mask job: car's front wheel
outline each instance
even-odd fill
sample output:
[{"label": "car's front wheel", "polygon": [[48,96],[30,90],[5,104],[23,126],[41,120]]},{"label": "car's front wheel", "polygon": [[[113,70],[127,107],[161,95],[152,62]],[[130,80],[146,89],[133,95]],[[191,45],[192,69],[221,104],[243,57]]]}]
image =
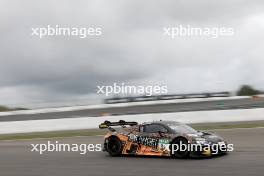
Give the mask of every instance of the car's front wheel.
[{"label": "car's front wheel", "polygon": [[122,142],[116,137],[110,137],[108,138],[107,147],[107,151],[110,155],[111,156],[115,157],[116,156],[120,156],[122,152]]},{"label": "car's front wheel", "polygon": [[177,158],[188,158],[190,155],[190,153],[188,149],[188,140],[186,138],[180,137],[178,138],[176,138],[172,143],[172,145],[176,145],[171,147],[171,156]]}]

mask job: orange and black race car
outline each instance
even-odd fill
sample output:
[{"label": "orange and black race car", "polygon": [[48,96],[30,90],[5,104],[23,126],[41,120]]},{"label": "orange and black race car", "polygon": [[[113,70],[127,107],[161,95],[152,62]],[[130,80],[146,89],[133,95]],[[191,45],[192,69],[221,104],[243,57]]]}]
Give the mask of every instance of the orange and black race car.
[{"label": "orange and black race car", "polygon": [[[227,144],[221,137],[213,133],[208,132],[204,132],[198,131],[189,126],[185,124],[173,121],[159,121],[140,124],[136,122],[128,122],[121,120],[117,122],[106,121],[98,126],[101,129],[108,128],[109,130],[105,137],[104,146],[104,151],[107,151],[111,156],[130,155],[162,156],[174,157],[176,158],[199,157],[208,157],[214,155],[224,154],[228,151],[232,150],[232,146]],[[112,128],[114,126],[123,128],[116,129]]]}]

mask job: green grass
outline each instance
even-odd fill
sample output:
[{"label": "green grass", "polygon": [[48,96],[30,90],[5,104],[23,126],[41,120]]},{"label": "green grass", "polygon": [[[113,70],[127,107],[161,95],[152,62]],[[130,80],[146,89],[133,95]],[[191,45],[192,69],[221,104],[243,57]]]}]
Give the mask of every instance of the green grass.
[{"label": "green grass", "polygon": [[250,122],[232,122],[226,123],[228,122],[222,123],[209,123],[195,124],[191,124],[192,127],[198,130],[205,130],[220,129],[224,129],[241,128],[251,128],[260,127],[264,127],[264,121],[254,121]]},{"label": "green grass", "polygon": [[[107,133],[107,129],[101,130],[103,129],[88,129],[86,130],[80,130],[64,131],[44,132],[28,133],[14,134],[10,134],[0,135],[0,140],[11,140],[28,139],[49,138],[56,138],[60,137],[61,138],[66,137],[87,136],[103,135]],[[242,128],[264,127],[264,121],[256,121],[254,122],[244,122],[224,123],[211,123],[195,124],[191,124],[192,127],[198,130],[208,130],[221,129]]]},{"label": "green grass", "polygon": [[63,131],[44,132],[27,133],[13,134],[8,134],[0,135],[0,140],[13,140],[26,139],[45,138],[69,137],[82,136],[89,136],[102,135],[106,133],[107,131],[108,130],[90,129],[88,130],[81,130]]}]

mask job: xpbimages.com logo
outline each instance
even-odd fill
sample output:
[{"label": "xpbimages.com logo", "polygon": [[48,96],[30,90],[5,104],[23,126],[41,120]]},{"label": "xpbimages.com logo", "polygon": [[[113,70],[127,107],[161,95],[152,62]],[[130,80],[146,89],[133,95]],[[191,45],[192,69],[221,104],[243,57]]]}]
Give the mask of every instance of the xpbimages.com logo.
[{"label": "xpbimages.com logo", "polygon": [[197,152],[210,151],[212,155],[213,154],[217,154],[225,152],[230,152],[234,151],[234,145],[232,144],[227,144],[223,143],[223,142],[219,144],[220,143],[210,144],[189,144],[191,143],[186,144],[181,142],[178,144],[168,144],[168,146],[164,146],[169,150],[171,149],[171,153],[174,154],[178,152],[186,152],[184,151],[193,152]]},{"label": "xpbimages.com logo", "polygon": [[102,28],[98,27],[61,27],[58,25],[53,26],[49,25],[42,27],[31,28],[31,35],[39,37],[41,39],[48,36],[76,36],[83,39],[84,38],[86,38],[94,36],[101,36],[102,34]]},{"label": "xpbimages.com logo", "polygon": [[51,142],[52,141],[47,141],[47,143],[35,144],[31,144],[31,152],[36,152],[40,154],[41,155],[45,153],[52,152],[79,152],[79,154],[83,155],[87,153],[88,152],[95,152],[102,151],[102,145],[100,144],[71,144],[59,143],[59,141]]},{"label": "xpbimages.com logo", "polygon": [[154,94],[166,94],[168,93],[168,89],[166,85],[151,85],[145,86],[141,85],[135,86],[137,85],[126,85],[125,83],[117,84],[119,83],[115,83],[112,85],[107,85],[97,86],[97,94],[108,96],[112,94],[134,94],[143,94],[147,96],[151,96]]},{"label": "xpbimages.com logo", "polygon": [[199,36],[203,36],[213,38],[217,38],[223,36],[233,36],[235,31],[234,32],[234,28],[230,27],[202,27],[186,25],[176,25],[178,26],[168,27],[164,27],[163,30],[163,36],[166,36],[173,39],[177,37],[182,37]]}]

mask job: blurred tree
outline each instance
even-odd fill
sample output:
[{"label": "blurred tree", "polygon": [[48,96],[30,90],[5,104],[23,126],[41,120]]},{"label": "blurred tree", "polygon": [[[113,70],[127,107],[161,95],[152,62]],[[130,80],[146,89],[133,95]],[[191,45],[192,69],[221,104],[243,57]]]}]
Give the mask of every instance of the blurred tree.
[{"label": "blurred tree", "polygon": [[19,107],[15,108],[11,108],[4,106],[0,105],[0,112],[10,111],[23,110],[29,110],[27,108],[23,108]]},{"label": "blurred tree", "polygon": [[9,109],[9,108],[4,106],[0,106],[0,112],[3,111],[8,111]]},{"label": "blurred tree", "polygon": [[260,93],[260,92],[252,87],[253,86],[248,85],[245,85],[241,86],[242,87],[238,90],[237,95],[240,96],[250,96],[255,95]]}]

